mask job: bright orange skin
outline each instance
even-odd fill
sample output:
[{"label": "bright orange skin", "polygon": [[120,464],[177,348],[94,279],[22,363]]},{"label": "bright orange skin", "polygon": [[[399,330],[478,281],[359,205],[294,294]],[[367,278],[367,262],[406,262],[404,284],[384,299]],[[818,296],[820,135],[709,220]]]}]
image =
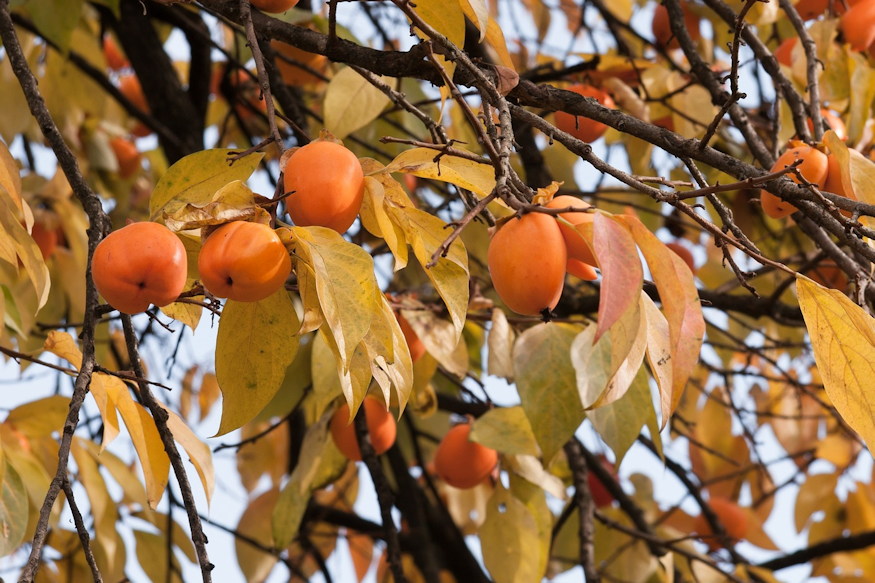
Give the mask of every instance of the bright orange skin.
[{"label": "bright orange skin", "polygon": [[508,221],[494,234],[488,248],[487,261],[494,288],[501,299],[512,310],[520,314],[536,316],[546,309],[551,310],[557,305],[563,290],[567,258],[566,246],[557,221],[549,215],[534,212]]},{"label": "bright orange skin", "polygon": [[39,248],[43,259],[46,260],[53,254],[58,245],[59,239],[58,229],[49,229],[40,223],[34,223],[32,230],[31,235]]},{"label": "bright orange skin", "polygon": [[[806,180],[817,185],[824,185],[827,176],[828,162],[826,154],[807,145],[801,145],[789,149],[779,157],[769,172],[775,172],[783,169],[798,159],[803,160],[798,169]],[[776,219],[786,217],[798,210],[795,206],[762,189],[760,199],[763,210],[769,216]],[[794,182],[798,182],[794,174],[788,174]]]},{"label": "bright orange skin", "polygon": [[840,28],[846,41],[854,51],[865,51],[875,44],[875,0],[866,0],[855,3],[841,18]]},{"label": "bright orange skin", "polygon": [[[848,139],[847,127],[841,118],[829,109],[821,108],[821,114],[822,118],[835,133],[838,138],[844,141]],[[813,132],[814,127],[813,122],[809,117],[808,124],[809,130]]]},{"label": "bright orange skin", "polygon": [[426,352],[426,347],[406,319],[401,314],[396,312],[396,317],[409,349],[410,355],[413,362],[415,362],[421,358]]},{"label": "bright orange skin", "polygon": [[[590,248],[579,233],[561,221],[557,221],[566,244],[569,259],[574,259],[592,266],[598,263]],[[590,205],[576,197],[565,195],[560,195],[552,199],[545,207],[550,208],[567,208],[588,209]],[[594,217],[593,213],[569,212],[558,215],[572,225],[577,225],[592,222]]]},{"label": "bright orange skin", "polygon": [[[133,105],[142,111],[148,113],[151,111],[138,78],[132,74],[121,76],[119,80],[119,89],[122,94],[130,100]],[[138,122],[131,131],[133,135],[140,137],[144,137],[151,134],[152,130],[142,122]]]},{"label": "bright orange skin", "polygon": [[281,13],[295,6],[298,2],[298,0],[251,0],[251,5],[266,13]]},{"label": "bright orange skin", "polygon": [[[604,124],[585,117],[577,116],[558,110],[555,114],[555,123],[557,128],[585,142],[592,142],[602,137],[609,127]],[[595,99],[606,108],[612,109],[616,108],[614,101],[607,93],[590,85],[579,84],[568,87],[567,89],[584,97],[590,97]]]},{"label": "bright orange skin", "polygon": [[[729,538],[735,540],[743,539],[748,532],[748,518],[743,509],[729,499],[721,497],[713,497],[708,501],[709,505],[718,518]],[[705,541],[713,552],[721,547],[721,542],[716,539],[710,525],[704,515],[700,514],[694,522],[694,529]]]},{"label": "bright orange skin", "polygon": [[597,273],[592,265],[569,257],[566,264],[566,272],[579,278],[586,281],[595,281],[598,277]]},{"label": "bright orange skin", "polygon": [[215,296],[243,302],[259,301],[271,295],[283,286],[291,271],[291,262],[289,254],[276,232],[265,224],[235,221],[221,226],[206,239],[199,254],[198,265],[201,280],[205,288]]},{"label": "bright orange skin", "polygon": [[114,71],[118,71],[127,67],[130,65],[128,61],[115,42],[110,36],[105,36],[103,40],[103,54],[110,69]]},{"label": "bright orange skin", "polygon": [[314,71],[324,73],[328,68],[328,59],[323,55],[308,52],[293,46],[277,41],[272,41],[271,46],[278,53],[288,58],[293,62],[277,57],[275,61],[284,82],[288,85],[297,86],[310,85],[323,82],[322,78],[292,63],[295,62],[305,65]]},{"label": "bright orange skin", "polygon": [[482,482],[490,475],[498,460],[498,455],[496,451],[480,444],[469,440],[470,424],[457,425],[450,429],[441,441],[435,453],[434,460],[434,468],[439,477],[450,486],[462,489],[472,488]]},{"label": "bright orange skin", "polygon": [[[857,200],[852,188],[850,191],[846,189],[841,179],[841,168],[839,164],[837,156],[830,154],[828,157],[828,173],[824,184],[822,190],[836,194],[852,200]],[[852,211],[840,210],[843,215],[847,217],[852,216]]]},{"label": "bright orange skin", "polygon": [[141,156],[134,143],[129,140],[119,137],[115,137],[110,140],[110,145],[117,159],[119,167],[119,176],[126,179],[132,176],[138,172],[141,166]]},{"label": "bright orange skin", "polygon": [[151,303],[162,307],[175,301],[184,288],[187,275],[187,258],[185,249],[180,239],[163,225],[152,222],[140,222],[130,224],[110,234],[98,244],[93,257],[92,267],[94,282],[98,291],[111,306],[124,313],[133,314],[145,311]]},{"label": "bright orange skin", "polygon": [[789,37],[780,44],[773,53],[774,56],[779,63],[787,67],[792,67],[792,53],[798,41],[798,37]]},{"label": "bright orange skin", "polygon": [[833,260],[827,259],[804,274],[825,287],[838,290],[842,292],[847,292],[849,282],[847,274],[840,268],[836,264]]},{"label": "bright orange skin", "polygon": [[[658,4],[654,12],[652,24],[652,30],[656,45],[668,49],[674,49],[679,47],[679,42],[674,36],[670,25],[668,11],[664,5]],[[686,5],[682,4],[684,14],[685,28],[695,42],[701,38],[700,25],[700,19],[694,12],[687,10]]]},{"label": "bright orange skin", "polygon": [[287,200],[288,213],[297,226],[321,226],[333,229],[341,234],[345,233],[356,219],[362,204],[364,189],[364,178],[360,163],[351,151],[337,143],[326,141],[314,141],[296,151],[289,159],[284,169],[284,187],[286,192],[294,192]]},{"label": "bright orange skin", "polygon": [[671,242],[666,244],[666,247],[670,249],[682,259],[689,267],[692,273],[696,273],[695,261],[691,251],[681,244],[677,242]]},{"label": "bright orange skin", "polygon": [[[601,508],[609,506],[613,503],[614,498],[602,482],[598,479],[594,473],[590,471],[588,474],[588,484],[591,496],[596,507]],[[600,456],[603,466],[610,471],[610,473],[616,477],[615,467],[602,456]]]},{"label": "bright orange skin", "polygon": [[[396,422],[392,415],[378,399],[369,396],[364,399],[362,406],[364,407],[370,441],[377,455],[384,453],[394,444],[397,432]],[[349,407],[347,403],[343,403],[335,412],[330,422],[329,429],[333,440],[338,449],[348,460],[359,461],[363,458],[356,438],[354,423],[349,423]]]}]

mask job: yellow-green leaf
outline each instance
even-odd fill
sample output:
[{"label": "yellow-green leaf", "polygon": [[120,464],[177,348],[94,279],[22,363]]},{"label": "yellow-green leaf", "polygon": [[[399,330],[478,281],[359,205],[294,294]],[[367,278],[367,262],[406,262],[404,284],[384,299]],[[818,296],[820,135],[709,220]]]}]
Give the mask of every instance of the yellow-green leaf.
[{"label": "yellow-green leaf", "polygon": [[503,487],[499,486],[494,491],[489,500],[486,513],[486,519],[479,532],[482,547],[484,562],[496,583],[528,583],[541,580],[543,574],[540,570],[540,553],[532,551],[539,548],[538,525],[526,506]]},{"label": "yellow-green leaf", "polygon": [[196,470],[203,486],[208,506],[209,506],[215,487],[215,474],[211,450],[203,441],[198,438],[181,418],[175,413],[165,408],[168,414],[168,427],[174,438],[184,448]]},{"label": "yellow-green leaf", "polygon": [[390,98],[351,67],[345,67],[334,75],[327,86],[324,99],[325,127],[339,139],[343,139],[350,134],[366,126],[379,116],[390,102]]},{"label": "yellow-green leaf", "polygon": [[295,334],[300,325],[296,311],[288,293],[284,288],[259,302],[236,302],[228,299],[222,312],[216,343],[216,376],[223,395],[222,418],[216,435],[221,435],[238,428],[250,421],[271,401],[281,385],[287,368],[294,359],[298,346],[298,338]]},{"label": "yellow-green leaf", "polygon": [[571,436],[586,417],[578,393],[574,367],[571,361],[570,349],[573,341],[580,331],[579,327],[567,324],[552,323],[533,326],[520,335],[514,348],[515,375],[522,406],[525,411],[547,464]]},{"label": "yellow-green leaf", "polygon": [[28,501],[27,492],[21,478],[15,468],[5,462],[5,458],[1,461],[5,467],[2,484],[0,488],[0,557],[8,555],[14,551],[23,541],[28,521]]},{"label": "yellow-green leaf", "polygon": [[487,339],[488,347],[488,374],[505,378],[509,381],[513,381],[513,363],[512,354],[515,334],[508,322],[504,311],[495,307],[492,312],[491,325]]},{"label": "yellow-green leaf", "polygon": [[875,320],[838,290],[827,289],[803,277],[797,277],[796,283],[800,306],[808,331],[818,369],[826,392],[839,414],[860,436],[870,449],[875,449],[875,399],[869,383],[875,375]]},{"label": "yellow-green leaf", "polygon": [[408,173],[423,178],[437,180],[450,183],[473,192],[481,198],[490,194],[495,187],[495,171],[493,166],[489,164],[482,164],[469,159],[448,155],[441,155],[438,151],[427,148],[415,148],[405,151],[398,155],[386,168],[389,173],[400,172]]},{"label": "yellow-green leaf", "polygon": [[163,494],[168,482],[169,469],[170,463],[154,421],[144,407],[133,401],[129,391],[125,390],[116,393],[116,406],[124,421],[141,463],[145,479],[148,504],[153,509],[157,506]]},{"label": "yellow-green leaf", "polygon": [[235,180],[246,180],[258,166],[263,157],[261,153],[249,155],[229,165],[228,155],[235,150],[223,149],[209,149],[186,156],[174,164],[162,176],[152,193],[149,206],[151,220],[159,220],[165,211],[170,213],[186,204],[205,204],[211,201],[215,193],[222,187]]},{"label": "yellow-green leaf", "polygon": [[540,451],[528,417],[521,406],[513,407],[500,407],[492,409],[475,421],[472,426],[470,436],[471,440],[506,454],[540,456]]},{"label": "yellow-green leaf", "polygon": [[629,388],[622,398],[606,406],[591,410],[587,415],[599,435],[615,454],[618,467],[630,446],[634,443],[642,428],[654,414],[647,372],[644,367],[640,367]]},{"label": "yellow-green leaf", "polygon": [[[363,227],[374,235],[383,238],[395,258],[394,272],[406,267],[408,259],[408,253],[407,242],[402,228],[393,223],[385,207],[386,199],[383,183],[380,179],[370,176],[365,176],[365,188],[362,206],[359,214]],[[391,177],[383,173],[386,179],[394,181]]]}]

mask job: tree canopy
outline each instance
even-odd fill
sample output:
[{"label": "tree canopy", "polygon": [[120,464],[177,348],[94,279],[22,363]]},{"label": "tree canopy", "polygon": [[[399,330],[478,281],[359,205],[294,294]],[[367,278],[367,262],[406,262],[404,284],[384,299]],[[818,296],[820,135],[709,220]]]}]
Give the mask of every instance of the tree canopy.
[{"label": "tree canopy", "polygon": [[[875,407],[867,381],[875,372],[875,248],[875,0],[615,0],[562,1],[400,0],[313,3],[309,0],[0,0],[0,353],[17,380],[3,388],[16,401],[0,424],[0,555],[21,581],[152,581],[289,579],[525,583],[570,576],[614,583],[830,581],[875,580],[875,515],[870,448],[875,441]],[[240,574],[217,576],[205,528],[233,537]],[[242,492],[240,509],[209,507],[216,490]],[[35,374],[52,388],[22,399]]]}]

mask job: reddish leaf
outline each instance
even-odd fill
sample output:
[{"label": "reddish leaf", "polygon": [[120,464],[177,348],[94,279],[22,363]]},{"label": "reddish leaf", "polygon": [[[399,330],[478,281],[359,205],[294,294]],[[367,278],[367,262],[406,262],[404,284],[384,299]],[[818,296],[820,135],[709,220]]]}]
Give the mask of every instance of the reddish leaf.
[{"label": "reddish leaf", "polygon": [[595,254],[602,272],[602,282],[599,305],[598,326],[594,340],[596,341],[629,309],[636,305],[643,282],[643,271],[635,242],[630,233],[618,220],[601,213],[596,213],[593,222],[593,237]]}]

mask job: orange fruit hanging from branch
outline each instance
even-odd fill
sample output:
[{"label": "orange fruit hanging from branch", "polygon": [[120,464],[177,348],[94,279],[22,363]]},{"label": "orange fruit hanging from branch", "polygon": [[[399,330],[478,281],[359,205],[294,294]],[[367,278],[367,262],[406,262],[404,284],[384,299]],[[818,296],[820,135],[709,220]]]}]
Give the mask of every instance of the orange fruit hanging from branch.
[{"label": "orange fruit hanging from branch", "polygon": [[[394,444],[397,433],[397,426],[394,418],[381,401],[368,395],[363,401],[362,405],[364,409],[368,430],[369,438],[376,454],[379,455],[386,452]],[[346,458],[355,461],[360,461],[362,457],[355,431],[354,423],[349,423],[349,407],[347,403],[343,403],[334,413],[330,422],[329,429],[333,440],[338,449]]]},{"label": "orange fruit hanging from branch", "polygon": [[[604,124],[586,117],[573,115],[563,111],[556,111],[555,116],[555,123],[557,128],[585,142],[592,142],[602,137],[609,127]],[[567,89],[584,97],[590,97],[595,99],[606,108],[615,109],[615,104],[612,98],[605,92],[593,86],[581,84],[568,87]]]},{"label": "orange fruit hanging from branch", "polygon": [[[789,149],[777,159],[769,172],[776,172],[782,170],[797,161],[801,160],[797,168],[805,180],[819,186],[824,185],[827,177],[828,167],[828,160],[826,154],[810,146],[800,143]],[[773,218],[783,218],[797,211],[796,207],[777,196],[761,189],[760,200],[764,213]],[[799,182],[795,174],[788,174],[794,182]]]},{"label": "orange fruit hanging from branch", "polygon": [[130,224],[110,234],[100,242],[95,250],[92,263],[93,278],[98,291],[111,306],[124,313],[133,314],[146,310],[150,304],[162,306],[172,303],[184,289],[187,275],[187,255],[181,240],[163,225],[152,222],[141,222]]},{"label": "orange fruit hanging from branch", "polygon": [[283,286],[291,271],[291,260],[288,252],[276,232],[267,225],[243,221],[235,221],[221,226],[210,235],[203,244],[198,259],[198,267],[202,283],[208,291],[218,297],[245,302],[259,301],[271,295]]},{"label": "orange fruit hanging from branch", "polygon": [[451,486],[462,489],[472,488],[485,480],[497,463],[498,455],[496,451],[481,444],[469,440],[471,425],[466,423],[451,428],[441,441],[435,453],[434,462],[435,471],[441,479]]}]

